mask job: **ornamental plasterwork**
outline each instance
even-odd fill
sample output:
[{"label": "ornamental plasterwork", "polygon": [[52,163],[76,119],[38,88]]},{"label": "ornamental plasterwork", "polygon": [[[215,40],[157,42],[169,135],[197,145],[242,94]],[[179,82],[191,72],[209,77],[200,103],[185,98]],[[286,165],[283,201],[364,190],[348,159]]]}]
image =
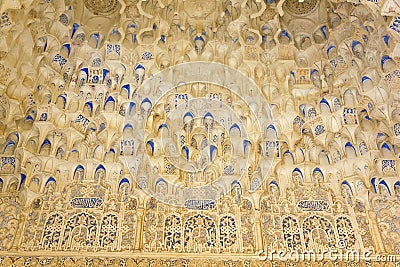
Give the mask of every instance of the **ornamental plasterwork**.
[{"label": "ornamental plasterwork", "polygon": [[[119,0],[8,0],[0,2],[0,154],[0,266],[378,266],[399,266],[388,259],[400,258],[400,183],[399,179],[400,97],[399,41],[400,17],[397,1],[257,0],[232,1],[162,0],[133,1]],[[322,251],[369,251],[372,261],[323,258],[317,262],[262,258],[271,250],[289,252],[311,250],[320,255]],[[385,263],[378,261],[381,255],[388,256]]]}]

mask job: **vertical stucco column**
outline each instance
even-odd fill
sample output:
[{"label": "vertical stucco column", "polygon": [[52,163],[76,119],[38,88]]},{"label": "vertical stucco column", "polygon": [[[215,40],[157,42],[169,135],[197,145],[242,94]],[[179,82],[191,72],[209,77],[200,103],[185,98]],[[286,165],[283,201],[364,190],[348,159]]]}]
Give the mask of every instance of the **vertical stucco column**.
[{"label": "vertical stucco column", "polygon": [[370,227],[374,244],[377,251],[375,252],[379,253],[383,253],[385,252],[385,248],[383,243],[380,231],[378,225],[377,214],[373,211],[369,210],[371,211],[367,211],[368,224]]},{"label": "vertical stucco column", "polygon": [[24,222],[26,222],[26,219],[27,217],[25,212],[22,212],[19,217],[18,220],[18,228],[14,231],[16,231],[11,250],[18,250],[19,248],[19,246],[23,236],[24,226]]},{"label": "vertical stucco column", "polygon": [[136,233],[135,250],[138,251],[142,250],[142,243],[143,239],[142,238],[143,228],[143,224],[145,213],[145,212],[144,208],[140,207],[139,207],[137,211],[137,216]]},{"label": "vertical stucco column", "polygon": [[256,251],[259,251],[263,249],[263,245],[262,230],[261,223],[260,212],[261,211],[257,210],[255,212],[255,227],[256,245]]}]

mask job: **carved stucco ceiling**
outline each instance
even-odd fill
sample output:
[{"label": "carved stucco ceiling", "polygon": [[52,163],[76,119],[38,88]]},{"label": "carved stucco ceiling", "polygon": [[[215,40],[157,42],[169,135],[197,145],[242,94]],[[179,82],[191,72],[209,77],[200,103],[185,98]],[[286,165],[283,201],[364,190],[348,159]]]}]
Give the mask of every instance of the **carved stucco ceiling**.
[{"label": "carved stucco ceiling", "polygon": [[[163,252],[173,253],[202,251],[239,253],[248,256],[262,249],[263,244],[274,246],[320,246],[310,241],[309,227],[330,223],[314,214],[323,211],[332,221],[341,216],[335,234],[342,243],[333,241],[333,226],[326,230],[330,237],[329,246],[353,246],[358,249],[373,248],[381,252],[399,253],[398,229],[392,227],[399,204],[400,185],[398,177],[400,134],[399,89],[400,83],[398,37],[400,26],[395,1],[365,1],[283,0],[278,2],[258,0],[231,1],[163,0],[132,1],[118,0],[12,0],[0,2],[0,122],[2,154],[0,195],[10,217],[0,218],[0,227],[7,235],[1,239],[1,249],[34,254],[45,250],[52,256],[77,249],[87,253],[94,246],[110,256],[113,250],[124,253]],[[208,226],[206,236],[220,229],[218,235],[199,245],[187,236],[191,226],[199,223]],[[70,238],[71,229],[80,227],[79,219],[92,223],[88,241]],[[20,220],[21,229],[7,222]],[[375,227],[371,233],[366,222],[372,222]],[[294,220],[286,215],[295,213],[300,216]],[[344,235],[340,224],[348,225]],[[304,221],[304,231],[296,224]],[[19,216],[20,207],[25,217]]]}]

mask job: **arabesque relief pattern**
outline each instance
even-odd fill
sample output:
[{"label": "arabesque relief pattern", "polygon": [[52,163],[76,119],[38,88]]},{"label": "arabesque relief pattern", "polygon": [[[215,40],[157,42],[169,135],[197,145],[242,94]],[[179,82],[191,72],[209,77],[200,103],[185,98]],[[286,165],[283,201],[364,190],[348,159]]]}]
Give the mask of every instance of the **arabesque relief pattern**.
[{"label": "arabesque relief pattern", "polygon": [[[266,247],[277,250],[369,250],[374,254],[400,255],[400,183],[399,176],[400,126],[399,11],[394,1],[262,0],[184,0],[102,0],[15,0],[0,3],[0,146],[0,266],[399,266],[395,263],[334,261],[302,262],[261,261],[257,254]],[[247,78],[253,86],[243,86],[222,71],[212,74],[201,68],[204,79],[192,81],[194,69],[173,73],[170,81],[165,79],[146,87],[146,82],[172,67],[195,62],[214,62]],[[222,176],[225,183],[199,189],[195,187],[213,183]],[[199,96],[208,101],[193,106],[190,101]],[[206,78],[214,75],[220,77],[221,84],[213,83]],[[170,156],[178,150],[184,162]],[[178,147],[163,147],[176,139]],[[172,113],[179,105],[186,113]],[[144,132],[139,131],[137,125],[144,125]],[[143,157],[148,157],[150,164],[144,164]],[[155,104],[150,97],[160,96]],[[137,161],[127,161],[132,155]],[[179,191],[185,185],[188,191]]]}]

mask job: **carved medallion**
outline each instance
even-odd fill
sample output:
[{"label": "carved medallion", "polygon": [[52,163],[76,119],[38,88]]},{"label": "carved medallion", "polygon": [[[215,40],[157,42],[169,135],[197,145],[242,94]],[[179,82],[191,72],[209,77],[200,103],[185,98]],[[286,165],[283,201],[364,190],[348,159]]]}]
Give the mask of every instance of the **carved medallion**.
[{"label": "carved medallion", "polygon": [[109,15],[119,10],[120,6],[118,0],[84,0],[85,7],[91,12],[96,15]]},{"label": "carved medallion", "polygon": [[318,0],[307,0],[303,1],[295,0],[286,0],[284,4],[284,6],[285,10],[289,12],[290,14],[300,16],[304,16],[309,14],[314,11],[317,7],[319,2]]}]

